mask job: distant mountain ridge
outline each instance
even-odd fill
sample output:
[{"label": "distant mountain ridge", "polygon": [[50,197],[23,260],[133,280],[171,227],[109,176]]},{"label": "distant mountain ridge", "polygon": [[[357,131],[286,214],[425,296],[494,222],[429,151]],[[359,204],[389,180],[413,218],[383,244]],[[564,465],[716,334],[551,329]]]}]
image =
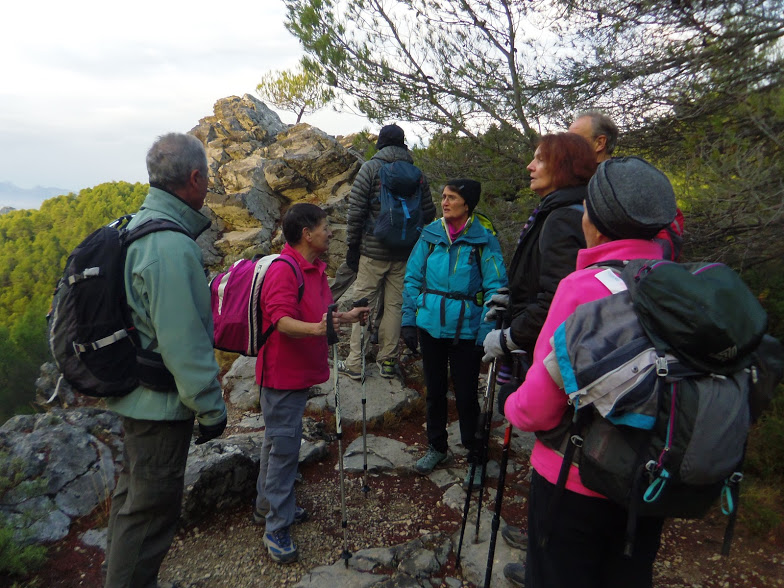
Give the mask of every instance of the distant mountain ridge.
[{"label": "distant mountain ridge", "polygon": [[0,210],[9,207],[16,209],[23,209],[38,208],[44,200],[53,197],[70,193],[72,190],[62,188],[37,186],[33,188],[21,188],[9,182],[0,182]]}]

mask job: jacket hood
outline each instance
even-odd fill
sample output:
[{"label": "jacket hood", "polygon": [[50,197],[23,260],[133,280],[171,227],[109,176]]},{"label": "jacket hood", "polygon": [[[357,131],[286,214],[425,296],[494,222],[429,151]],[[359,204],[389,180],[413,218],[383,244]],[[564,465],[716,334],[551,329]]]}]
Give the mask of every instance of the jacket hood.
[{"label": "jacket hood", "polygon": [[402,160],[413,164],[413,158],[410,152],[407,148],[394,145],[390,145],[385,147],[384,147],[375,154],[371,159],[378,159],[386,163]]},{"label": "jacket hood", "polygon": [[540,212],[548,212],[555,209],[574,204],[582,204],[587,197],[587,186],[577,186],[559,189],[546,196],[540,203]]}]

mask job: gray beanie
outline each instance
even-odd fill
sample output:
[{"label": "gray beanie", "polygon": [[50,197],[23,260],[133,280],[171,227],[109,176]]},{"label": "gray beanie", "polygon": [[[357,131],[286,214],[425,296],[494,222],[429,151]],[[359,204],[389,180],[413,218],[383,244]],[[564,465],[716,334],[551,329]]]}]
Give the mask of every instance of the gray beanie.
[{"label": "gray beanie", "polygon": [[586,200],[586,210],[589,218],[602,234],[612,239],[652,239],[663,228],[673,222],[677,209],[674,191],[668,179],[663,173],[646,161],[637,157],[625,157],[606,160],[599,165],[588,185],[588,196]]}]

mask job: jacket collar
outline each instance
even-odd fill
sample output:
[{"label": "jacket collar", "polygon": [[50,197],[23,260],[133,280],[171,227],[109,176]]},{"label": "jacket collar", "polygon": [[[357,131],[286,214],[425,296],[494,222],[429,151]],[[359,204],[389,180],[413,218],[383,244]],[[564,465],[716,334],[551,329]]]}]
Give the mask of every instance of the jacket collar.
[{"label": "jacket collar", "polygon": [[[468,222],[468,227],[455,239],[454,243],[477,244],[482,244],[488,241],[486,229],[476,220],[475,215],[472,214]],[[422,239],[429,243],[442,243],[449,244],[449,239],[447,233],[447,229],[444,225],[443,217],[425,227],[422,233]]]},{"label": "jacket collar", "polygon": [[554,209],[575,204],[582,204],[583,200],[587,197],[587,186],[573,186],[575,187],[562,188],[555,191],[546,196],[541,202],[539,208],[541,212],[549,212]]},{"label": "jacket collar", "polygon": [[151,187],[140,210],[149,210],[164,215],[179,224],[189,232],[194,239],[211,226],[211,220],[200,212],[193,209],[176,196],[162,189]]},{"label": "jacket collar", "polygon": [[284,254],[297,260],[303,272],[310,270],[315,270],[322,273],[326,270],[326,263],[318,257],[311,263],[298,251],[287,243],[286,242],[280,254]]},{"label": "jacket collar", "polygon": [[610,241],[594,247],[578,250],[576,269],[580,270],[595,264],[611,260],[626,261],[633,259],[662,259],[662,250],[659,244],[651,240],[628,239]]}]

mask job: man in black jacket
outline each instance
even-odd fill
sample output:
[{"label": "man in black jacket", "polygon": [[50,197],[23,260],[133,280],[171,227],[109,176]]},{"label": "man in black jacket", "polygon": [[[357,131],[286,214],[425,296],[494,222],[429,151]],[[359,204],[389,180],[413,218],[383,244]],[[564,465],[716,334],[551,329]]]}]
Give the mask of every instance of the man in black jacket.
[{"label": "man in black jacket", "polygon": [[[400,160],[413,163],[413,158],[405,143],[404,130],[392,123],[381,129],[376,146],[378,151],[371,159],[362,165],[352,185],[347,216],[347,244],[346,265],[357,273],[355,285],[355,295],[357,299],[367,297],[371,308],[376,308],[379,295],[383,290],[383,315],[378,326],[379,348],[377,360],[381,376],[387,378],[395,377],[402,315],[402,290],[407,260],[413,246],[402,248],[390,248],[374,236],[373,232],[381,207],[379,199],[380,187],[379,171],[385,164]],[[339,361],[337,367],[340,373],[358,381],[361,376],[360,324],[356,324],[352,330],[349,354],[345,361]],[[421,211],[424,225],[435,219],[435,208],[426,178],[422,186]],[[373,315],[379,314],[377,308]]]}]

